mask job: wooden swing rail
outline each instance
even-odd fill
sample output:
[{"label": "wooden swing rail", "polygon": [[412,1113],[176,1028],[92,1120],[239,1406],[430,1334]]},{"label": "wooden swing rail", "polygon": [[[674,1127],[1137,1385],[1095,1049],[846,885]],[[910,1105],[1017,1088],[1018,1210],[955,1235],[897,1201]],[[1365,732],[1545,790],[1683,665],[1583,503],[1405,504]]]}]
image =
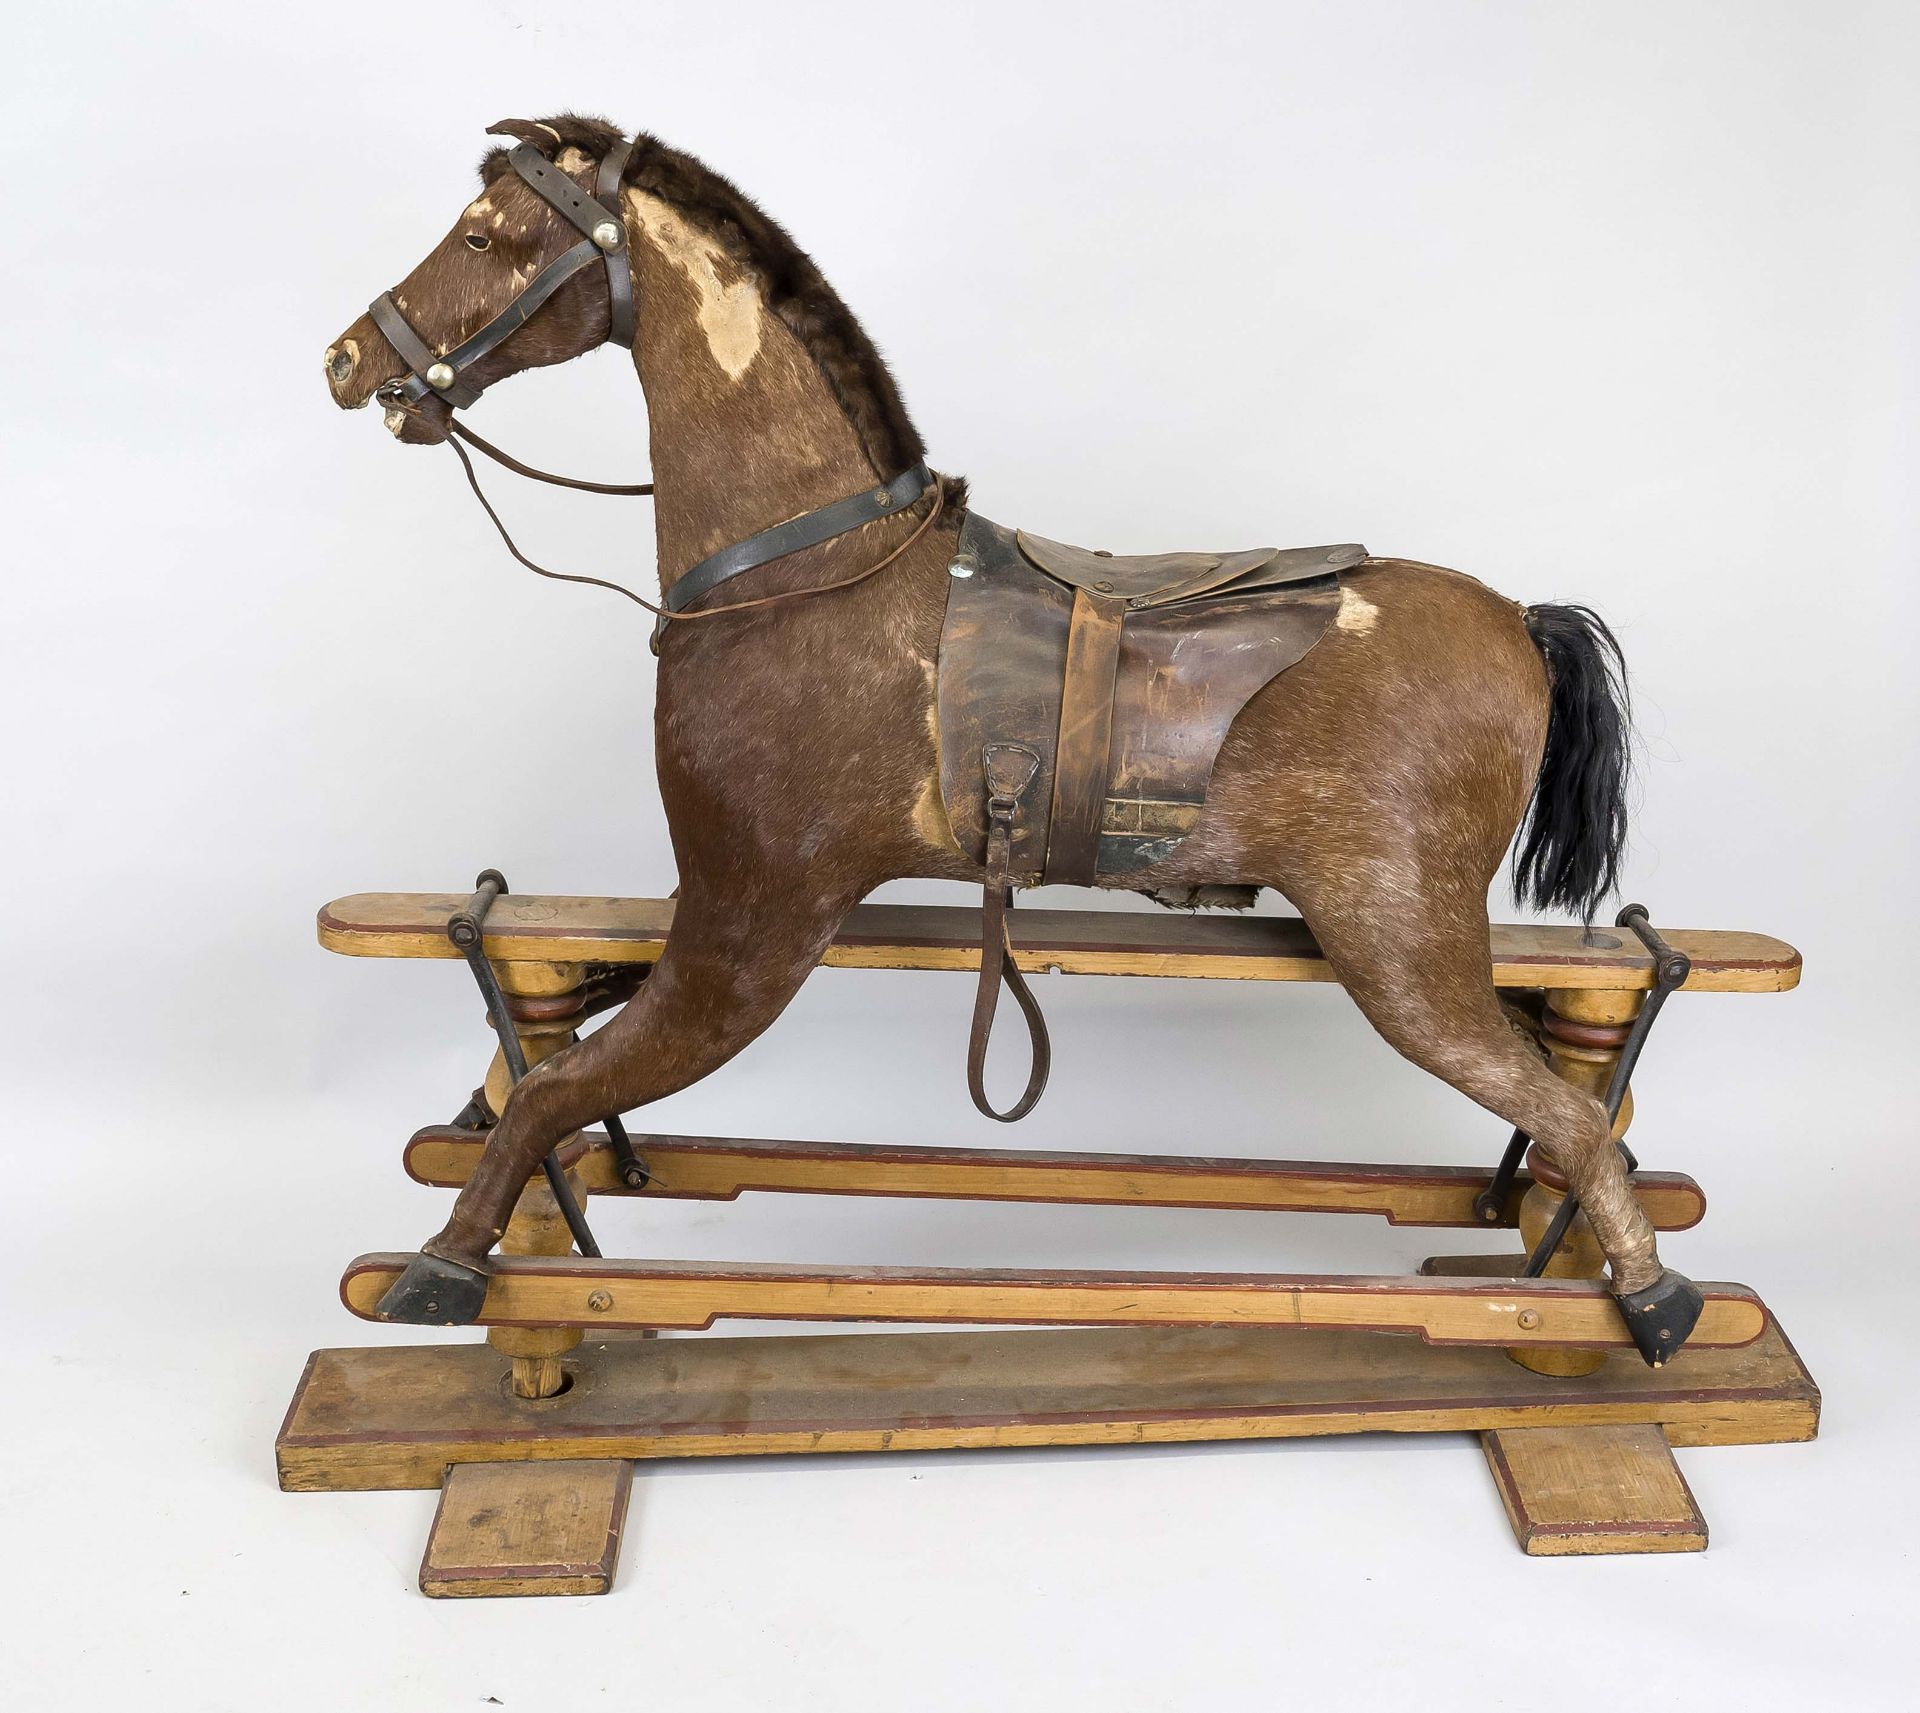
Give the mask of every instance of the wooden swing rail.
[{"label": "wooden swing rail", "polygon": [[[638,1134],[631,1141],[650,1173],[644,1186],[625,1183],[606,1135],[589,1131],[561,1149],[561,1162],[587,1194],[729,1202],[750,1191],[940,1199],[1369,1214],[1401,1227],[1513,1229],[1533,1177],[1518,1173],[1497,1219],[1480,1218],[1473,1204],[1488,1182],[1488,1168],[1221,1158]],[[452,1126],[429,1126],[415,1133],[404,1153],[405,1168],[416,1183],[459,1189],[479,1162],[487,1134]],[[1707,1198],[1685,1173],[1639,1172],[1634,1192],[1657,1231],[1689,1230],[1704,1218]]]},{"label": "wooden swing rail", "polygon": [[[849,1267],[502,1256],[494,1258],[479,1325],[698,1331],[726,1318],[922,1323],[1286,1327],[1417,1333],[1432,1344],[1593,1349],[1632,1347],[1615,1301],[1601,1282],[1581,1279],[1514,1279]],[[1750,1344],[1766,1329],[1767,1313],[1755,1294],[1738,1285],[1701,1285],[1706,1302],[1689,1348],[1728,1349]],[[342,1301],[357,1316],[378,1320],[377,1304],[411,1257],[388,1253],[358,1257],[342,1277]]]}]

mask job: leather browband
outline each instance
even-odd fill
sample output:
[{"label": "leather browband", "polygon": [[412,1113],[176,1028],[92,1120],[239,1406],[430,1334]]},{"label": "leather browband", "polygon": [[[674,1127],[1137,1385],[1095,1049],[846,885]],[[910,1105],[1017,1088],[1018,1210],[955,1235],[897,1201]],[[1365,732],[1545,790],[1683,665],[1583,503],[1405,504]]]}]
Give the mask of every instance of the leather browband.
[{"label": "leather browband", "polygon": [[923,461],[901,473],[884,487],[863,490],[772,527],[722,549],[698,562],[667,589],[662,601],[668,610],[677,614],[727,580],[788,555],[819,544],[880,518],[895,515],[915,503],[930,488],[933,478]]}]

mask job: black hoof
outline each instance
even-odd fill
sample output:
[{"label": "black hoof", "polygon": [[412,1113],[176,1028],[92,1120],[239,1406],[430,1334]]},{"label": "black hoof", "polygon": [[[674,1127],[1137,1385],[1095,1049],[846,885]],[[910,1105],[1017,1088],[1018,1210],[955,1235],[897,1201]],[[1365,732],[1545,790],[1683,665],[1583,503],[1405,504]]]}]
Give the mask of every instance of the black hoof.
[{"label": "black hoof", "polygon": [[1701,1314],[1704,1300],[1700,1291],[1689,1279],[1669,1269],[1652,1285],[1640,1291],[1617,1296],[1616,1300],[1636,1346],[1649,1366],[1658,1369],[1683,1346]]},{"label": "black hoof", "polygon": [[482,1271],[426,1253],[417,1254],[379,1302],[376,1312],[381,1319],[402,1323],[439,1326],[469,1324],[477,1319],[487,1290],[487,1275]]}]

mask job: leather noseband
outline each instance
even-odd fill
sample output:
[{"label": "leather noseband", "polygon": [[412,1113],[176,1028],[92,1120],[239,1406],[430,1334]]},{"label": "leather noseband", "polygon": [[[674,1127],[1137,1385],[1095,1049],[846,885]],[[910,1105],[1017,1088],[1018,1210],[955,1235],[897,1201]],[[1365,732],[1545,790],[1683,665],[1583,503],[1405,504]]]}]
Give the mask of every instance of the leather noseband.
[{"label": "leather noseband", "polygon": [[381,293],[368,308],[375,324],[410,368],[409,374],[380,388],[380,396],[408,404],[434,393],[456,409],[473,405],[483,390],[466,378],[466,371],[511,336],[572,277],[598,260],[604,261],[609,289],[611,342],[631,347],[636,323],[624,221],[619,206],[619,187],[634,144],[629,139],[609,151],[599,163],[591,197],[534,147],[523,142],[509,151],[508,162],[518,176],[583,234],[581,240],[543,268],[507,306],[462,343],[438,357],[406,319],[390,291]]}]

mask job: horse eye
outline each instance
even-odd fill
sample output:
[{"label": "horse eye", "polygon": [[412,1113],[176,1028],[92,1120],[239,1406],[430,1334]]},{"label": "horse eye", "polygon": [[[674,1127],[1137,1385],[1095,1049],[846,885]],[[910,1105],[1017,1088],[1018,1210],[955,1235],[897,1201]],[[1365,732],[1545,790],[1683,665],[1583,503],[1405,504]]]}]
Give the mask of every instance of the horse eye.
[{"label": "horse eye", "polygon": [[489,237],[476,233],[469,233],[464,235],[464,240],[468,247],[477,252],[488,250],[491,241]]}]

